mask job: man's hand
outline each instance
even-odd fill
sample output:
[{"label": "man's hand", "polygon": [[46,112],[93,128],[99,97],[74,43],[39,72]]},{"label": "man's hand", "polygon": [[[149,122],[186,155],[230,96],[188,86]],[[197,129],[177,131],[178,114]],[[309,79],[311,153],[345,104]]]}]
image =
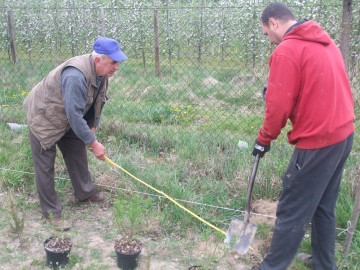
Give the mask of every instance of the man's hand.
[{"label": "man's hand", "polygon": [[100,143],[96,140],[94,142],[88,145],[93,154],[96,158],[101,160],[105,160],[105,147]]},{"label": "man's hand", "polygon": [[257,139],[255,142],[254,148],[252,154],[253,156],[257,156],[259,153],[260,158],[262,158],[266,152],[268,152],[270,149],[270,145],[265,145],[261,144]]}]

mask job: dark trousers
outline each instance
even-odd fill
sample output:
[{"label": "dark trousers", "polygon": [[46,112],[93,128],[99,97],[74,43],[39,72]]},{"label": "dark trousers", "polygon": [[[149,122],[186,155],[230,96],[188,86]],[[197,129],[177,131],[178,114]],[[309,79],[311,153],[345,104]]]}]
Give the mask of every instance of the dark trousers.
[{"label": "dark trousers", "polygon": [[57,143],[48,150],[44,150],[38,141],[30,131],[30,142],[32,150],[32,157],[34,166],[36,183],[39,198],[41,207],[42,214],[46,219],[50,214],[54,217],[61,217],[62,213],[62,209],[61,204],[55,190],[54,176],[55,172],[54,166],[56,154],[56,144],[62,153],[68,173],[70,177],[74,191],[74,196],[80,200],[86,199],[97,192],[88,169],[88,163],[86,150],[86,146],[74,133],[71,128]]},{"label": "dark trousers", "polygon": [[332,270],[336,269],[335,258],[334,259],[336,233],[335,210],[341,179],[345,162],[349,155],[353,142],[353,133],[346,140],[334,145],[320,149],[312,150],[295,149],[287,169],[283,177],[283,187],[276,213],[277,218],[275,224],[272,240],[270,248],[259,269],[264,270],[282,270],[287,268],[296,254],[304,235],[307,226],[311,223],[311,238],[313,267],[317,270]]}]

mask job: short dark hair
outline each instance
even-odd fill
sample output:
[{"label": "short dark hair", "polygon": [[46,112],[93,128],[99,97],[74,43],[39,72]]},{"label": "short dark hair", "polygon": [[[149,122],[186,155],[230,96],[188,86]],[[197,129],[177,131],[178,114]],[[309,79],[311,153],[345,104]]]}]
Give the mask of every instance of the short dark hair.
[{"label": "short dark hair", "polygon": [[261,20],[264,25],[268,25],[269,23],[269,19],[272,18],[280,20],[286,22],[290,20],[296,20],[296,18],[290,9],[284,4],[278,2],[274,2],[274,3],[269,4],[264,10],[261,16]]}]

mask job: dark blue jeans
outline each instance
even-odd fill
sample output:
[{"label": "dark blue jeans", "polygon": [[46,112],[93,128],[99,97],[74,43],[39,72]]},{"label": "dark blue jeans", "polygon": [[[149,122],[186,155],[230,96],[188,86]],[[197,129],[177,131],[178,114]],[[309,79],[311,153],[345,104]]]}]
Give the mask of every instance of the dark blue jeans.
[{"label": "dark blue jeans", "polygon": [[335,251],[336,226],[335,219],[335,208],[345,161],[348,157],[352,147],[354,134],[352,134],[345,140],[337,144],[324,148],[312,150],[295,149],[287,169],[283,177],[283,187],[276,213],[277,218],[275,224],[271,245],[267,254],[258,270],[282,270],[287,268],[296,254],[304,235],[306,227],[311,223],[311,233],[312,255],[313,267],[317,270],[334,270],[336,267],[334,255]]}]

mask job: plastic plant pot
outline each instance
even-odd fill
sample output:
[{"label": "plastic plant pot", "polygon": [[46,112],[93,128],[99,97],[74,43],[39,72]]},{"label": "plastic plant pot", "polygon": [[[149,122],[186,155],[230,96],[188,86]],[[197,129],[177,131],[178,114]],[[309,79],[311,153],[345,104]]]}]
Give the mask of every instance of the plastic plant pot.
[{"label": "plastic plant pot", "polygon": [[136,268],[138,264],[138,258],[141,252],[141,250],[135,253],[131,254],[125,254],[115,250],[117,259],[117,265],[120,269],[125,270],[131,270],[136,269]]},{"label": "plastic plant pot", "polygon": [[44,243],[44,247],[46,254],[47,259],[46,261],[46,265],[48,266],[56,269],[61,267],[67,265],[69,261],[69,257],[72,245],[68,248],[63,250],[55,250],[47,247],[47,243],[53,238],[48,238]]}]

